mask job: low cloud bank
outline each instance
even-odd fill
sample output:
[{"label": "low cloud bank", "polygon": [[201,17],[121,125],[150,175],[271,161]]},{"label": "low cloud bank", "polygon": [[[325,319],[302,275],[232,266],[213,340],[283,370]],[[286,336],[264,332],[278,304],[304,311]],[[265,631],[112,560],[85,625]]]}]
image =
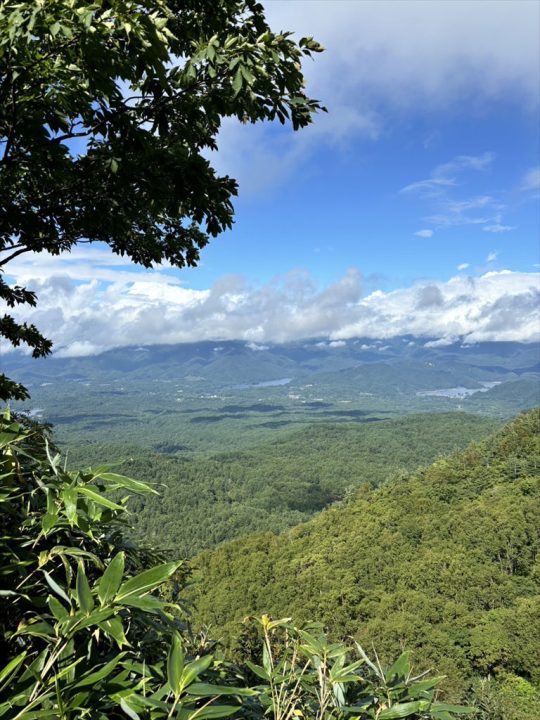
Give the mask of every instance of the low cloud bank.
[{"label": "low cloud bank", "polygon": [[[64,265],[21,263],[14,274],[15,279],[32,287],[38,294],[38,308],[17,309],[17,319],[34,322],[54,342],[56,355],[65,357],[91,355],[116,347],[215,340],[244,340],[255,349],[268,342],[279,342],[320,337],[335,343],[353,337],[388,338],[405,334],[438,339],[442,343],[461,339],[469,343],[484,341],[540,341],[540,283],[538,274],[503,270],[472,277],[461,274],[445,282],[423,281],[413,286],[388,292],[378,290],[363,297],[361,272],[353,268],[336,282],[323,289],[317,288],[308,272],[294,271],[263,286],[254,286],[241,276],[224,276],[206,290],[185,289],[176,277],[165,270],[136,272],[121,267],[89,266],[82,254],[72,255]],[[12,349],[4,343],[3,352]]]}]

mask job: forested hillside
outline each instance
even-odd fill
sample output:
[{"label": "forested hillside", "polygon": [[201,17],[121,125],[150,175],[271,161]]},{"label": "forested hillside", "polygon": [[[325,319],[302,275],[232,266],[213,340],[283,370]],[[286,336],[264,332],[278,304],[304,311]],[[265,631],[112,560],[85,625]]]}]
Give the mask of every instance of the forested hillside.
[{"label": "forested hillside", "polygon": [[241,621],[246,615],[262,612],[321,620],[335,639],[352,635],[368,647],[374,643],[384,660],[405,646],[413,650],[420,671],[430,666],[447,675],[446,692],[453,699],[467,695],[480,678],[493,676],[515,688],[522,682],[532,704],[526,714],[491,715],[487,717],[535,718],[534,689],[526,683],[540,681],[540,606],[539,602],[540,494],[540,412],[536,410],[518,417],[487,441],[472,443],[466,450],[436,461],[428,468],[409,475],[401,475],[377,488],[364,484],[350,501],[337,505],[304,524],[278,535],[268,533],[242,538],[193,559],[194,624],[207,624],[241,655],[250,645],[250,633],[233,640],[241,631]]},{"label": "forested hillside", "polygon": [[278,532],[308,519],[315,513],[349,495],[359,485],[377,486],[400,471],[412,470],[456,449],[463,448],[470,440],[483,438],[500,425],[497,420],[462,413],[443,413],[419,415],[368,423],[319,424],[292,432],[247,450],[194,458],[150,452],[139,447],[95,444],[73,448],[68,455],[73,468],[82,464],[99,465],[103,459],[126,459],[121,468],[123,472],[151,483],[159,490],[160,496],[149,495],[133,498],[131,506],[138,536],[158,547],[171,549],[176,556],[186,557],[226,540],[253,532],[269,531]]}]

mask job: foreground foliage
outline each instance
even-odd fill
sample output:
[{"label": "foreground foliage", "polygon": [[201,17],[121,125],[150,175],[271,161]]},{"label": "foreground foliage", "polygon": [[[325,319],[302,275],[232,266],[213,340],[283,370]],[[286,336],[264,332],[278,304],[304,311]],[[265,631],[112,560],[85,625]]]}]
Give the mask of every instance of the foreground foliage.
[{"label": "foreground foliage", "polygon": [[388,668],[371,662],[359,646],[352,648],[329,642],[317,627],[297,629],[287,620],[272,621],[267,615],[249,626],[262,636],[261,661],[235,666],[216,653],[216,645],[189,633],[177,595],[183,564],[166,561],[126,542],[126,493],[153,493],[152,487],[101,468],[89,472],[66,471],[47,434],[38,426],[23,426],[5,414],[0,426],[0,508],[1,512],[0,563],[0,639],[3,663],[0,672],[0,718],[7,720],[33,720],[38,718],[110,720],[114,718],[200,720],[230,716],[250,720],[266,717],[282,720],[303,717],[321,720],[417,718],[447,719],[473,711],[436,702],[437,679],[413,678],[407,652]]}]

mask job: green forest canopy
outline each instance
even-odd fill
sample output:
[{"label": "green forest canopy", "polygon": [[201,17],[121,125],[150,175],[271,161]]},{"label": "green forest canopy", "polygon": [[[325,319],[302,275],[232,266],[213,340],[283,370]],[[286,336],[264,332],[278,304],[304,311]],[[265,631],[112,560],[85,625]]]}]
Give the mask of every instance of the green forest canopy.
[{"label": "green forest canopy", "polygon": [[464,697],[477,678],[507,672],[537,684],[540,680],[539,648],[540,644],[540,534],[540,411],[535,410],[519,417],[487,441],[472,443],[466,450],[435,462],[427,469],[395,479],[375,489],[364,485],[350,501],[328,510],[309,521],[279,535],[267,533],[242,538],[201,554],[193,560],[194,623],[206,624],[240,654],[248,639],[240,637],[243,617],[255,613],[290,614],[302,620],[315,618],[323,623],[332,638],[342,639],[352,635],[368,647],[374,643],[384,660],[403,647],[412,648],[420,670],[430,666],[449,676],[444,686],[451,697]]}]

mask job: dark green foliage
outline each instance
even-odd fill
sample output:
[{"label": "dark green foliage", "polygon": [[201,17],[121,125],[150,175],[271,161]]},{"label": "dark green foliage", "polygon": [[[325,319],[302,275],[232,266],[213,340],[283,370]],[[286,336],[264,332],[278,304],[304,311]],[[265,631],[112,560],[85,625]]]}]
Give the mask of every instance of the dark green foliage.
[{"label": "dark green foliage", "polygon": [[362,487],[351,501],[325,512],[309,522],[277,536],[270,534],[253,536],[228,543],[213,551],[204,553],[193,561],[196,581],[193,592],[197,621],[207,623],[234,647],[242,617],[251,613],[291,614],[301,619],[316,618],[323,622],[332,637],[342,638],[352,634],[368,647],[373,641],[385,659],[405,645],[414,650],[420,669],[435,666],[448,676],[445,687],[449,697],[459,697],[467,692],[475,675],[485,676],[505,670],[539,683],[540,677],[537,648],[540,642],[539,570],[538,561],[540,521],[539,472],[540,460],[539,411],[533,411],[516,419],[490,441],[473,444],[462,453],[439,460],[423,472],[401,476],[379,488]]},{"label": "dark green foliage", "polygon": [[313,514],[351,494],[360,485],[377,486],[401,471],[412,470],[454,450],[465,446],[470,440],[485,437],[499,425],[490,419],[464,414],[418,415],[376,423],[328,425],[314,425],[245,451],[215,454],[209,458],[168,457],[136,448],[98,445],[75,448],[69,454],[71,465],[99,463],[100,457],[129,458],[121,467],[128,474],[159,485],[160,495],[134,498],[135,526],[138,535],[161,547],[172,548],[182,558],[226,540],[253,532],[269,531],[278,532],[306,520]]},{"label": "dark green foliage", "polygon": [[[319,631],[316,636],[289,624],[288,620],[273,621],[265,615],[258,623],[264,632],[261,669],[249,662],[243,669],[207,652],[213,644],[193,641],[181,620],[182,608],[171,598],[181,562],[161,562],[123,540],[126,527],[126,500],[117,494],[154,492],[150,486],[101,468],[92,472],[66,471],[47,434],[35,425],[27,428],[11,419],[8,411],[0,419],[0,594],[3,600],[0,617],[0,717],[9,720],[78,720],[83,717],[92,720],[188,720],[230,717],[247,720],[287,720],[304,715],[319,720],[389,720],[402,717],[451,719],[456,714],[471,714],[471,708],[449,708],[436,701],[437,678],[427,684],[412,676],[407,654],[386,670],[372,663],[361,648],[330,644]],[[254,673],[258,676],[255,686],[249,688],[244,676]]]}]

